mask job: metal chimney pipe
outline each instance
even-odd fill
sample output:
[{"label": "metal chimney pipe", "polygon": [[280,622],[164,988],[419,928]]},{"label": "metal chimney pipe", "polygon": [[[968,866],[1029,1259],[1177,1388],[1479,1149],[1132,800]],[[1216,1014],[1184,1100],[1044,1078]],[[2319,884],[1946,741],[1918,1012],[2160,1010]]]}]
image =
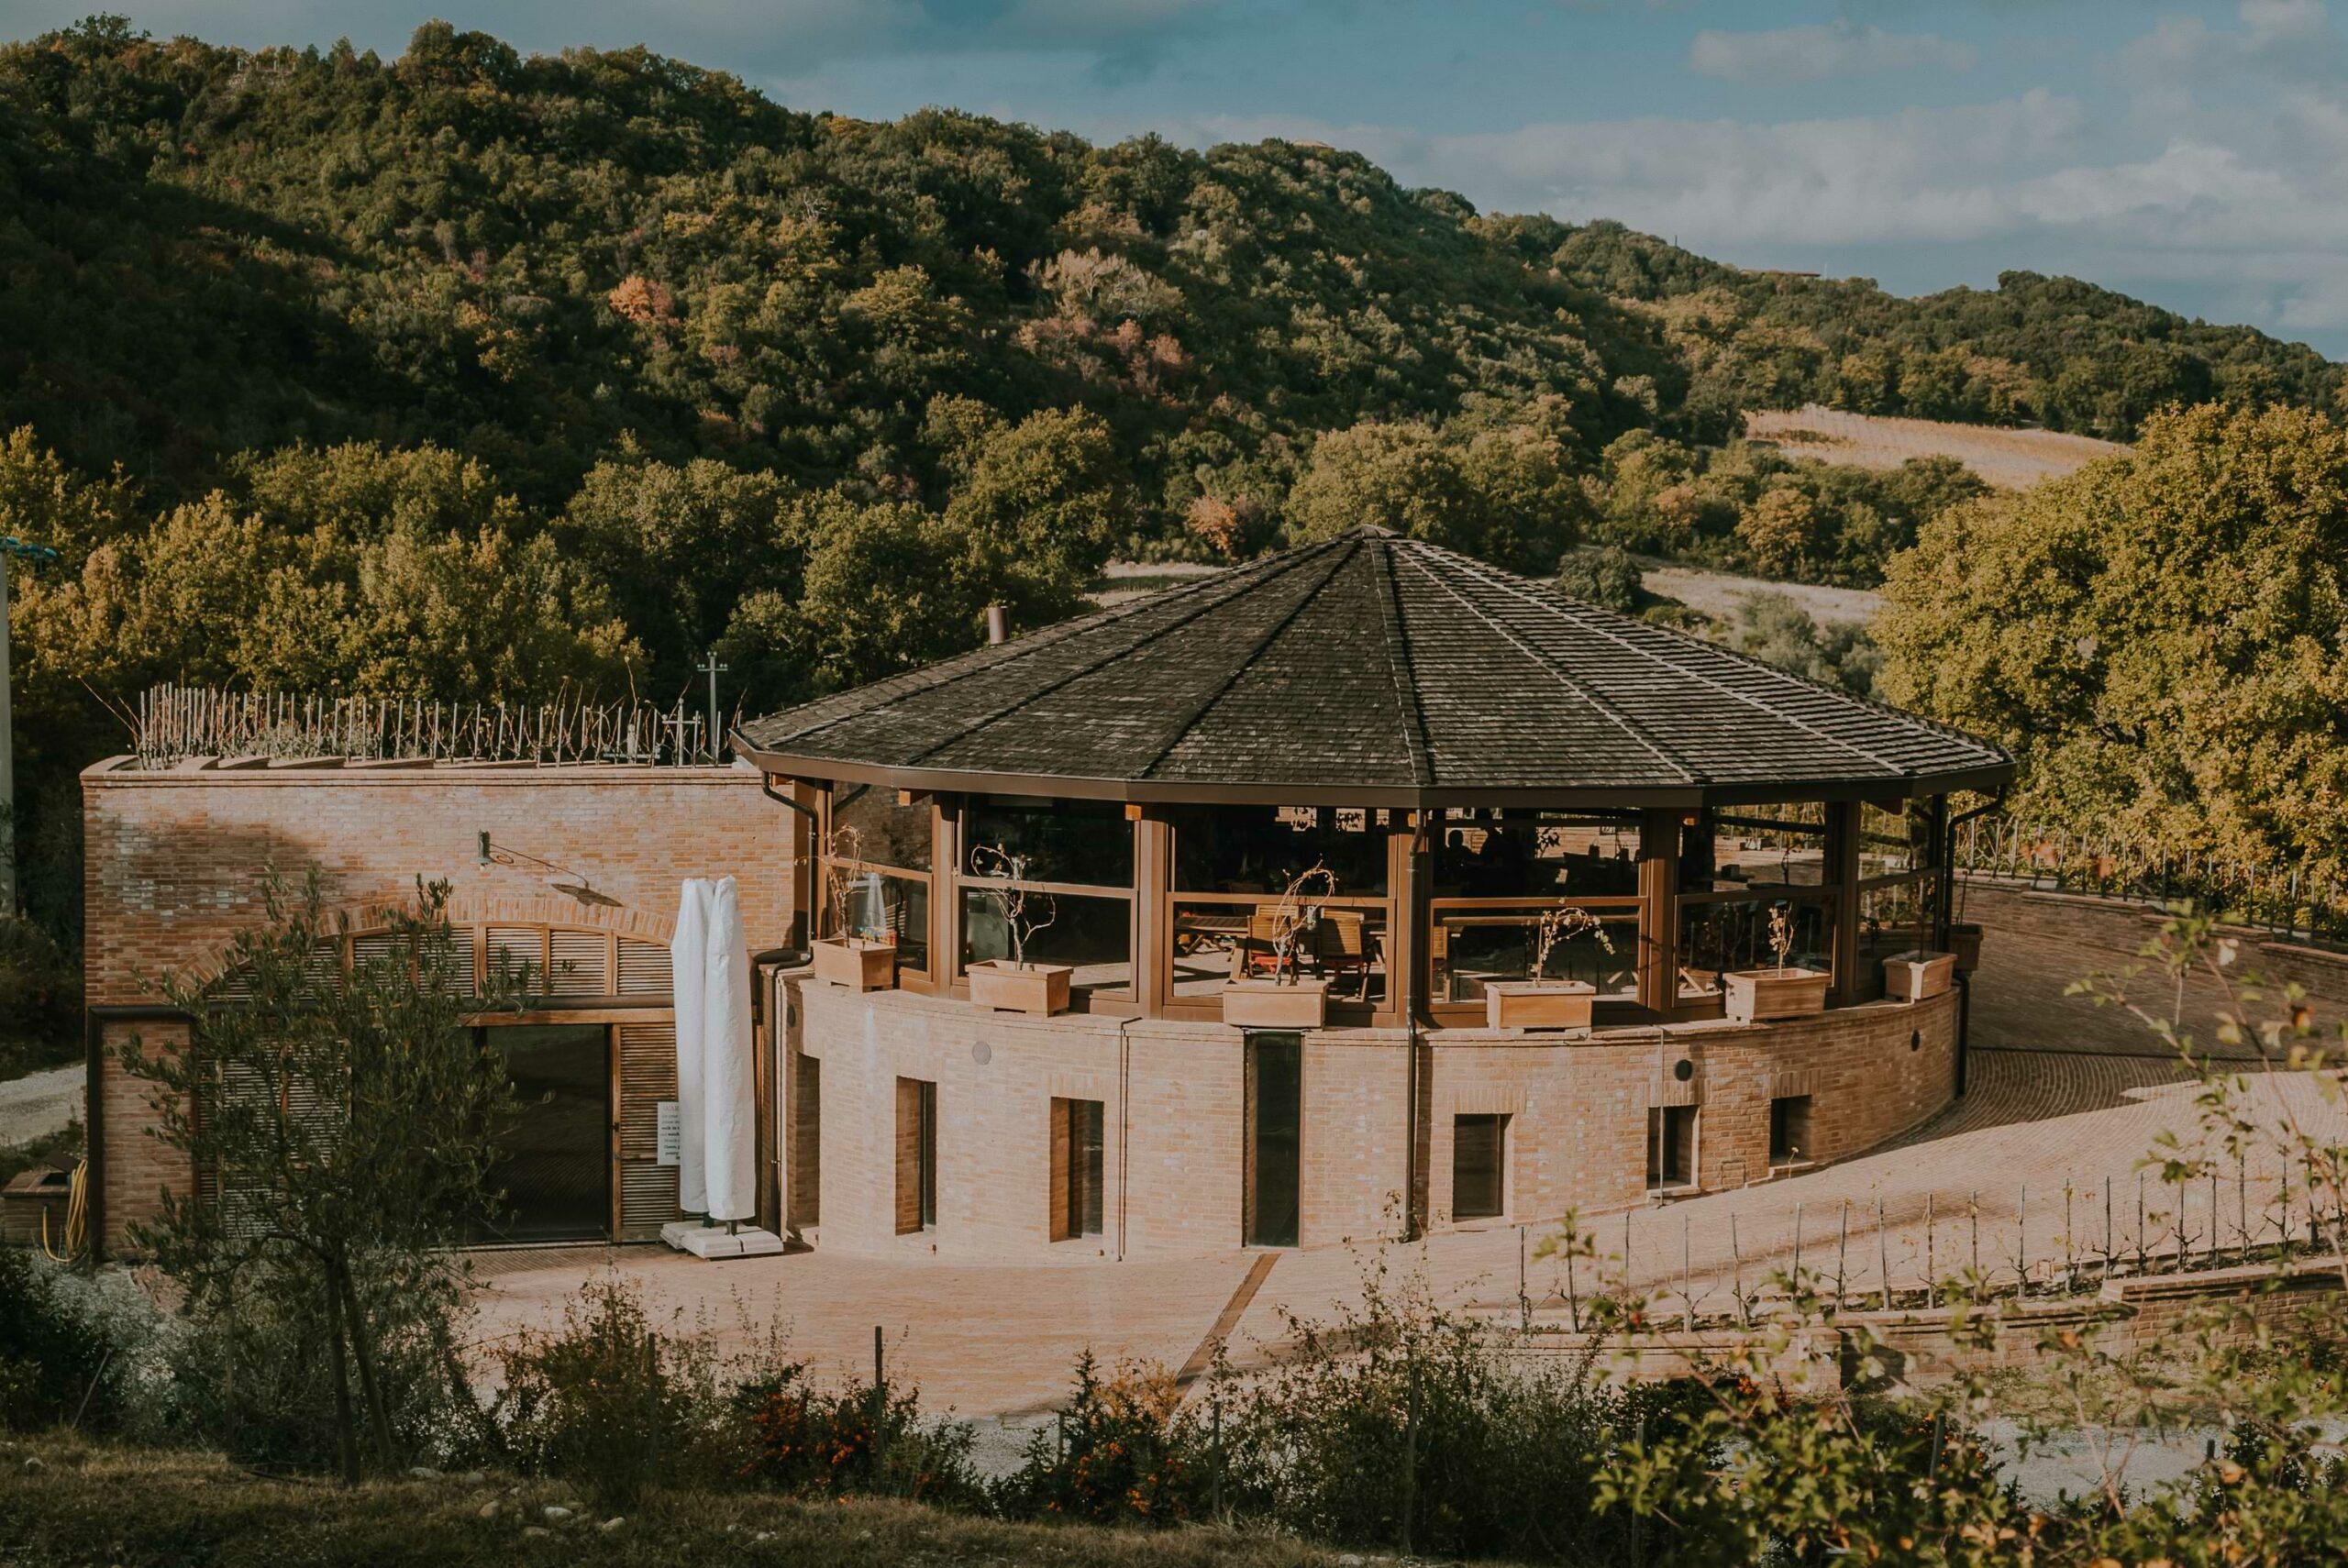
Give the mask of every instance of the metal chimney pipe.
[{"label": "metal chimney pipe", "polygon": [[998,603],[991,603],[986,607],[987,642],[991,645],[1000,645],[1007,640],[1007,624],[1004,606]]}]

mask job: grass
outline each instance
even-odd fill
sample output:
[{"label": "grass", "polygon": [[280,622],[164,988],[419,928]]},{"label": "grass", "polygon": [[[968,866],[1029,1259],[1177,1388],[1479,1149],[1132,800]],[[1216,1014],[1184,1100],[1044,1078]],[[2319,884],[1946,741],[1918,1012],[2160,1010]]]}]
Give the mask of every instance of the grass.
[{"label": "grass", "polygon": [[[349,1491],[327,1482],[258,1477],[213,1454],[104,1443],[62,1431],[0,1443],[0,1564],[21,1568],[105,1563],[128,1568],[208,1568],[430,1564],[437,1568],[671,1568],[679,1562],[721,1562],[814,1568],[853,1564],[1098,1564],[1104,1568],[1327,1568],[1337,1555],[1280,1537],[1203,1526],[1149,1531],[997,1522],[894,1501],[803,1502],[752,1494],[657,1493],[615,1529],[601,1528],[580,1496],[561,1484],[495,1475],[473,1485],[455,1476],[371,1482]],[[570,1521],[550,1524],[543,1512],[549,1505],[575,1510]]]}]

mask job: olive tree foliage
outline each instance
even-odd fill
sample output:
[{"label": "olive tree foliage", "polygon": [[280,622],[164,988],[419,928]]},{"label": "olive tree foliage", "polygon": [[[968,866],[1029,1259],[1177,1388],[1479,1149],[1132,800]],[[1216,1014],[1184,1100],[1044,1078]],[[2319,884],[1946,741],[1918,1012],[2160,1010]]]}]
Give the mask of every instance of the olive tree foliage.
[{"label": "olive tree foliage", "polygon": [[1883,696],[2003,741],[2021,761],[2023,809],[2255,860],[2275,857],[2334,878],[2348,868],[2348,435],[2323,415],[2284,408],[2244,414],[2208,405],[2155,415],[2135,448],[2020,494],[1962,506],[1933,522],[1891,568],[1875,635],[1884,652]]},{"label": "olive tree foliage", "polygon": [[206,1176],[203,1192],[161,1194],[156,1218],[132,1226],[132,1237],[182,1287],[182,1311],[202,1323],[255,1309],[239,1304],[272,1290],[289,1293],[308,1321],[324,1321],[338,1463],[347,1480],[360,1475],[360,1410],[376,1464],[390,1472],[402,1459],[395,1411],[415,1391],[386,1386],[380,1343],[384,1314],[436,1300],[453,1306],[458,1264],[447,1249],[493,1209],[499,1139],[515,1110],[504,1062],[476,1042],[471,1017],[512,1003],[520,977],[499,974],[475,997],[471,947],[449,925],[447,884],[420,885],[414,907],[380,911],[389,939],[341,963],[342,928],[328,915],[316,872],[296,890],[272,872],[262,878],[263,922],[238,933],[217,975],[170,974],[158,982],[163,998],[191,1019],[183,1043],[134,1037],[118,1053],[126,1072],[154,1086],[157,1138]]}]

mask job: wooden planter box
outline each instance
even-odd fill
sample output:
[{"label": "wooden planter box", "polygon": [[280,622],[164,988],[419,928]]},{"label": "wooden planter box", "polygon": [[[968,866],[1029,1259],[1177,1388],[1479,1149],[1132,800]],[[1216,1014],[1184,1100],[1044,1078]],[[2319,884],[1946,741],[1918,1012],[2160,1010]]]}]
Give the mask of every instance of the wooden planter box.
[{"label": "wooden planter box", "polygon": [[1072,966],[1036,963],[1016,968],[1007,960],[988,960],[969,965],[967,973],[971,1000],[980,1006],[1047,1017],[1066,1010],[1069,1003]]},{"label": "wooden planter box", "polygon": [[815,977],[858,992],[892,988],[896,982],[896,944],[858,938],[815,940],[811,948],[811,966]]},{"label": "wooden planter box", "polygon": [[1883,959],[1886,995],[1891,999],[1912,1002],[1941,995],[1952,988],[1957,960],[1956,954],[1910,951]]},{"label": "wooden planter box", "polygon": [[1324,978],[1300,978],[1290,984],[1264,977],[1229,981],[1222,993],[1224,1022],[1233,1026],[1261,1029],[1294,1029],[1319,1028],[1325,1021],[1328,981]]},{"label": "wooden planter box", "polygon": [[1596,987],[1583,982],[1549,980],[1538,981],[1499,980],[1484,983],[1488,1026],[1494,1030],[1588,1032],[1591,1026]]},{"label": "wooden planter box", "polygon": [[1824,972],[1794,967],[1728,972],[1723,977],[1726,1017],[1736,1022],[1751,1022],[1811,1015],[1822,1012],[1831,976]]},{"label": "wooden planter box", "polygon": [[1953,922],[1949,929],[1950,944],[1958,969],[1970,973],[1978,968],[1983,933],[1982,926],[1977,922]]}]

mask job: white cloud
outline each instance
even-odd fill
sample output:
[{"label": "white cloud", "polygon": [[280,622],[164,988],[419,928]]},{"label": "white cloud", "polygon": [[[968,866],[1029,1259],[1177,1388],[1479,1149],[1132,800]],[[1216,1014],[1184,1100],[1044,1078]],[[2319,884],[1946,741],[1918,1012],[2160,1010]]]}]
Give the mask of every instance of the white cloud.
[{"label": "white cloud", "polygon": [[1901,34],[1843,20],[1832,25],[1800,26],[1767,31],[1740,32],[1709,29],[1698,33],[1689,45],[1688,63],[1699,74],[1730,80],[1800,83],[1929,66],[1952,71],[1970,70],[1978,57],[1970,46],[1930,34]]}]

